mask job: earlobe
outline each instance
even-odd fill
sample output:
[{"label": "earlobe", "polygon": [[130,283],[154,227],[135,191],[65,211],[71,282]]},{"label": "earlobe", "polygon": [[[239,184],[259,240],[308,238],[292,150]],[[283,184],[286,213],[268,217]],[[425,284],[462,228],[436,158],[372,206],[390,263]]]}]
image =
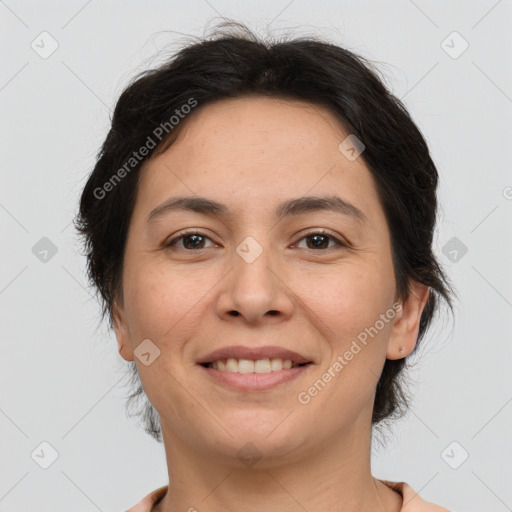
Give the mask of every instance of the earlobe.
[{"label": "earlobe", "polygon": [[391,331],[386,354],[386,358],[393,360],[405,357],[413,351],[416,345],[419,332],[419,327],[422,313],[429,297],[430,289],[427,285],[411,280],[411,290],[408,298],[402,304],[401,314],[397,316]]},{"label": "earlobe", "polygon": [[118,350],[121,356],[127,361],[134,361],[134,356],[131,346],[131,342],[128,328],[124,316],[123,308],[116,303],[115,302],[112,309],[113,325],[118,345]]}]

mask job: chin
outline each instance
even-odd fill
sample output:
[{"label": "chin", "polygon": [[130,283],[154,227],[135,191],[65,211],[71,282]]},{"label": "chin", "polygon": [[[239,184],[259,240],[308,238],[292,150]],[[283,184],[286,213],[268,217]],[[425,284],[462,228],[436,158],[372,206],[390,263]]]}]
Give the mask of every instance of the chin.
[{"label": "chin", "polygon": [[[263,421],[259,418],[251,422],[246,420],[238,423],[234,421],[226,430],[231,433],[232,437],[223,429],[220,438],[214,439],[210,437],[204,441],[210,445],[210,450],[220,456],[232,460],[236,458],[246,465],[245,460],[258,460],[258,468],[271,467],[296,458],[300,461],[299,449],[307,443],[308,433],[304,426],[295,430],[296,425],[290,423],[287,429],[284,425],[287,420],[282,421],[290,413],[286,412],[269,418],[269,422]],[[231,427],[236,425],[236,429]]]}]

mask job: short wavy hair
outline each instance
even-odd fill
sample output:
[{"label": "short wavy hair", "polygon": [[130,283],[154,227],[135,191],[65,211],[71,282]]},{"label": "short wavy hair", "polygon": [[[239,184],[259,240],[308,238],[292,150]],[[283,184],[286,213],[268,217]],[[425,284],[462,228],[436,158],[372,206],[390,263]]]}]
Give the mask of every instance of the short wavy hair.
[{"label": "short wavy hair", "polygon": [[[421,316],[416,351],[443,299],[453,312],[453,288],[434,255],[432,245],[438,207],[436,194],[438,175],[425,140],[401,101],[389,92],[370,61],[344,48],[316,37],[259,38],[242,23],[224,21],[208,37],[194,38],[155,69],[145,70],[132,79],[118,99],[112,118],[110,130],[98,154],[95,166],[82,192],[75,227],[83,239],[89,281],[102,303],[102,320],[108,315],[109,327],[113,329],[113,305],[122,294],[122,272],[127,233],[137,194],[140,170],[145,161],[168,148],[188,119],[169,127],[169,120],[193,97],[201,108],[218,100],[256,94],[268,97],[301,100],[325,107],[337,117],[348,132],[357,136],[365,147],[362,157],[373,177],[391,234],[392,257],[398,298],[404,300],[411,294],[409,278],[429,286],[430,294]],[[408,408],[408,398],[400,378],[406,359],[386,360],[376,388],[372,425],[403,416]],[[132,392],[127,401],[127,409],[134,406],[146,432],[161,442],[160,417],[144,393],[134,362],[129,362]],[[166,125],[165,135],[127,170],[126,163],[140,147],[147,146],[148,137]],[[124,167],[123,178],[110,187],[108,194],[98,193]]]}]

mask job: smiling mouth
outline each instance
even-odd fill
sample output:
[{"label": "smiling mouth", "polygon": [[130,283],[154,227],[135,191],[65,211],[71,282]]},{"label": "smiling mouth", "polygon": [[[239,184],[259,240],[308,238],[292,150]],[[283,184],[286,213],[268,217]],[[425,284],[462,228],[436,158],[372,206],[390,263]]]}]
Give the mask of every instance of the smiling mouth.
[{"label": "smiling mouth", "polygon": [[235,373],[246,374],[255,373],[260,374],[271,373],[309,365],[313,363],[311,362],[296,364],[289,360],[285,360],[277,358],[256,360],[228,358],[206,363],[201,363],[201,366],[206,368],[228,373]]},{"label": "smiling mouth", "polygon": [[242,393],[263,392],[293,381],[309,371],[308,367],[312,367],[316,364],[312,361],[304,362],[305,358],[300,361],[299,356],[295,360],[293,364],[291,359],[268,358],[262,359],[227,358],[209,362],[198,362],[198,367],[203,367],[203,372],[213,383],[231,391],[235,390]]}]

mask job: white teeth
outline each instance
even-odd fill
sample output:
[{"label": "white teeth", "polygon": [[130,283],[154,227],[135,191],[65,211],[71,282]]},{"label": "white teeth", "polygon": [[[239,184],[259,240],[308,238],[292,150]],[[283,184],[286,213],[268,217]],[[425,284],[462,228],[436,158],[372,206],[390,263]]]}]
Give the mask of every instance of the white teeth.
[{"label": "white teeth", "polygon": [[211,363],[211,368],[221,371],[244,374],[251,373],[268,373],[285,369],[289,369],[293,366],[291,360],[283,360],[278,358],[255,360],[228,358],[227,360],[219,360]]},{"label": "white teeth", "polygon": [[255,372],[258,373],[268,373],[272,371],[270,359],[265,359],[261,360],[257,360],[254,364]]},{"label": "white teeth", "polygon": [[251,360],[244,359],[240,359],[238,362],[238,372],[242,374],[250,373],[254,373],[254,362]]},{"label": "white teeth", "polygon": [[231,358],[229,358],[226,362],[226,366],[225,371],[238,373],[238,363],[235,359]]}]

